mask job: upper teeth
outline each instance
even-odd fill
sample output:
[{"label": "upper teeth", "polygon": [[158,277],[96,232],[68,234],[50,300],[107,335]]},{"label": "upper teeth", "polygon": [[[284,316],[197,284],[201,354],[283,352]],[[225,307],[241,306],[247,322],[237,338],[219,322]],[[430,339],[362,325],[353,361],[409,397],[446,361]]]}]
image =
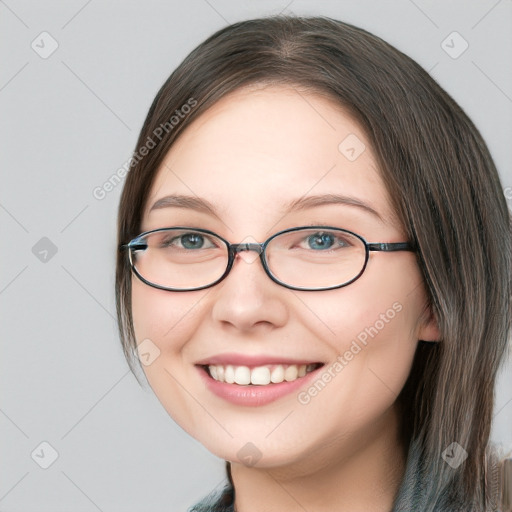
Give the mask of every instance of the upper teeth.
[{"label": "upper teeth", "polygon": [[211,377],[218,381],[232,384],[247,385],[251,384],[256,385],[267,385],[271,383],[280,383],[284,381],[292,381],[304,376],[316,368],[316,364],[288,365],[277,364],[279,365],[269,365],[251,368],[246,366],[220,365],[209,365],[208,367]]}]

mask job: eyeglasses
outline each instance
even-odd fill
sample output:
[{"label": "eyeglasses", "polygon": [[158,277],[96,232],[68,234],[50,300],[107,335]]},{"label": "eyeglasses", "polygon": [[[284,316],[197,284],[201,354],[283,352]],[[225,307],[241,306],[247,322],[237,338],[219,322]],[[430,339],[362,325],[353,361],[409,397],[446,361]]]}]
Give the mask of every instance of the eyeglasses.
[{"label": "eyeglasses", "polygon": [[238,252],[253,251],[258,254],[265,271],[272,281],[289,289],[305,291],[318,291],[340,288],[351,284],[362,275],[368,263],[370,251],[415,251],[414,246],[408,242],[392,243],[369,243],[361,236],[348,230],[326,226],[309,226],[287,229],[276,233],[262,243],[246,243],[232,244],[210,230],[185,227],[173,227],[157,229],[142,233],[121,248],[128,250],[130,264],[133,272],[142,282],[159,289],[171,291],[193,291],[212,287],[226,278],[232,268]]}]

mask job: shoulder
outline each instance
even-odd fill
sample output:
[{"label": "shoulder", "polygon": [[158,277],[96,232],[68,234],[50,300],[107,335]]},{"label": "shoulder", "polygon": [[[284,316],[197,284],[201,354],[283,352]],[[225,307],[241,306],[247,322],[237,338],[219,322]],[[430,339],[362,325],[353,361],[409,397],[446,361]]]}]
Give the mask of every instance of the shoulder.
[{"label": "shoulder", "polygon": [[505,479],[503,479],[504,466],[506,454],[496,445],[489,443],[487,447],[485,461],[483,461],[483,475],[482,488],[474,494],[478,499],[473,501],[465,495],[460,477],[461,468],[448,473],[451,477],[443,479],[438,479],[438,474],[429,472],[428,468],[432,469],[423,458],[419,443],[413,442],[410,447],[405,474],[394,505],[393,512],[427,511],[436,512],[467,512],[502,511],[509,510],[508,506],[502,503],[503,498],[502,493],[508,496],[508,492],[500,488]]},{"label": "shoulder", "polygon": [[234,512],[234,495],[232,486],[228,483],[220,492],[216,490],[212,492],[205,497],[198,503],[191,507],[188,512]]}]

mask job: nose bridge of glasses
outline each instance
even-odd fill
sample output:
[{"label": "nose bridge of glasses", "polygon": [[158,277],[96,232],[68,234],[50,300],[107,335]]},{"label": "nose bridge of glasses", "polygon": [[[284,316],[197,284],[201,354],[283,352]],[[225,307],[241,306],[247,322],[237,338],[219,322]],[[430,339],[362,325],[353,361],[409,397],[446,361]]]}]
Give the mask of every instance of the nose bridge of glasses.
[{"label": "nose bridge of glasses", "polygon": [[238,244],[231,244],[230,246],[233,256],[240,255],[246,263],[252,263],[262,254],[264,249],[263,244],[255,243],[240,243]]},{"label": "nose bridge of glasses", "polygon": [[231,245],[232,249],[235,254],[240,253],[246,251],[253,251],[257,253],[257,255],[260,255],[263,251],[263,244],[255,243],[241,243],[237,244],[233,244]]}]

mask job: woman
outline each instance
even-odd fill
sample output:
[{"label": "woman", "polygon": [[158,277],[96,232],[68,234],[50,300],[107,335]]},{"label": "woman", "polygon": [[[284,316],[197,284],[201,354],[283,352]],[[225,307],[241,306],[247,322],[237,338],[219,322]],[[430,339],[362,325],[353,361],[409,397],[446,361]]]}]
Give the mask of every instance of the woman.
[{"label": "woman", "polygon": [[227,463],[229,482],[221,496],[210,496],[193,510],[437,511],[497,509],[497,459],[488,445],[496,374],[505,353],[510,326],[511,252],[510,217],[495,166],[477,129],[458,106],[416,63],[377,37],[351,25],[325,18],[276,17],[242,22],[220,30],[193,51],[173,73],[156,96],[143,127],[120,203],[116,289],[119,324],[125,354],[133,370],[132,351],[137,348],[147,379],[166,410],[181,427]]}]

